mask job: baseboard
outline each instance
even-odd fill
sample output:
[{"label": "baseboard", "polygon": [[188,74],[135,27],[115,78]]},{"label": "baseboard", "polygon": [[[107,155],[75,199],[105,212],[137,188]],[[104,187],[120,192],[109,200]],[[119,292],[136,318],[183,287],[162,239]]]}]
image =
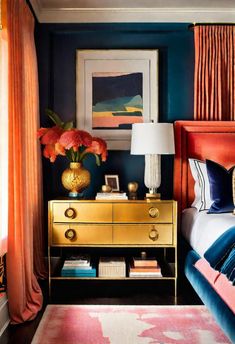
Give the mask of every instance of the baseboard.
[{"label": "baseboard", "polygon": [[8,325],[10,321],[8,309],[8,301],[6,293],[3,293],[3,295],[0,295],[0,337]]}]

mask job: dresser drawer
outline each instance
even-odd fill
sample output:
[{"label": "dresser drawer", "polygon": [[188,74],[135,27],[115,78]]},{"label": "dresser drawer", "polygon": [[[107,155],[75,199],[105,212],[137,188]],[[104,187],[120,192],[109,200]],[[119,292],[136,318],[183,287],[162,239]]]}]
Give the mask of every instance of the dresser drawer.
[{"label": "dresser drawer", "polygon": [[169,224],[165,224],[149,225],[146,224],[142,225],[125,225],[113,225],[113,244],[140,245],[173,245],[173,225]]},{"label": "dresser drawer", "polygon": [[54,202],[52,212],[53,216],[52,221],[55,222],[72,222],[95,223],[99,222],[102,223],[108,223],[112,222],[112,203],[104,203],[100,204],[96,203],[85,203],[61,202],[57,202],[59,203]]},{"label": "dresser drawer", "polygon": [[148,203],[145,202],[141,203],[133,203],[113,204],[113,221],[116,223],[140,223],[138,222],[147,223],[172,223],[173,219],[173,211],[172,202],[167,203]]},{"label": "dresser drawer", "polygon": [[112,244],[112,225],[85,225],[63,224],[53,224],[51,236],[51,245],[97,245]]}]

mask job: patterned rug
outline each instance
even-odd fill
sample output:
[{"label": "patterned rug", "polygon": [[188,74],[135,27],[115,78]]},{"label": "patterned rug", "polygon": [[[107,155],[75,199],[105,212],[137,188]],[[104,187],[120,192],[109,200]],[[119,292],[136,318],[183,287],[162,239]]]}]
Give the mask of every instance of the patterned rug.
[{"label": "patterned rug", "polygon": [[173,343],[188,344],[199,344],[230,343],[215,322],[210,314],[204,306],[129,306],[79,305],[48,305],[33,339],[32,344],[112,344],[169,344]]}]

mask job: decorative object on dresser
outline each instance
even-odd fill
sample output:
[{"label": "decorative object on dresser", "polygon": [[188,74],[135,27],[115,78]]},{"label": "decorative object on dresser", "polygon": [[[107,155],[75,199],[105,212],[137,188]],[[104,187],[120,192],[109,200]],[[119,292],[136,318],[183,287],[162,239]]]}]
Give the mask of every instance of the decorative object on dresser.
[{"label": "decorative object on dresser", "polygon": [[72,122],[63,122],[57,114],[51,110],[46,109],[47,114],[56,125],[51,128],[40,128],[37,133],[40,143],[45,146],[43,152],[44,157],[49,158],[52,163],[55,161],[58,155],[66,156],[70,162],[70,166],[62,173],[62,183],[65,188],[70,191],[69,194],[70,197],[78,197],[81,192],[90,185],[90,172],[83,167],[83,162],[89,154],[93,154],[96,160],[96,164],[99,166],[101,162],[106,161],[107,155],[107,146],[105,141],[101,138],[93,137],[86,131],[75,129]]},{"label": "decorative object on dresser", "polygon": [[[152,201],[144,200],[120,200],[55,200],[49,201],[48,251],[49,255],[49,294],[51,294],[51,283],[63,279],[89,279],[89,276],[74,275],[71,277],[65,277],[56,271],[52,272],[52,257],[55,256],[54,252],[60,253],[62,264],[64,255],[67,251],[71,250],[79,253],[82,250],[91,253],[95,247],[102,253],[97,257],[93,257],[96,262],[100,256],[107,257],[106,250],[118,249],[122,249],[122,261],[114,264],[121,264],[123,271],[125,262],[123,260],[125,256],[129,261],[130,255],[127,250],[140,249],[155,251],[157,256],[163,265],[161,267],[162,277],[156,276],[151,276],[151,279],[164,280],[174,287],[175,296],[177,291],[177,203],[172,200],[156,200]],[[125,280],[132,277],[122,275],[116,277]],[[146,280],[147,276],[139,275],[137,278]],[[99,265],[99,269],[104,263],[104,258],[102,258]],[[107,276],[106,279],[115,279],[115,276],[111,277]],[[105,278],[98,275],[96,278]],[[106,258],[105,264],[110,258]]]},{"label": "decorative object on dresser", "polygon": [[110,186],[111,187],[111,191],[120,191],[119,184],[119,179],[118,175],[105,175],[105,184]]},{"label": "decorative object on dresser", "polygon": [[174,154],[175,150],[174,145],[174,138],[173,125],[169,123],[137,123],[132,126],[131,150],[131,154],[136,155],[145,155],[145,171],[144,182],[149,191],[146,195],[147,198],[160,198],[160,194],[157,194],[157,189],[161,183],[161,175],[160,154]]},{"label": "decorative object on dresser", "polygon": [[104,185],[102,185],[101,190],[103,193],[110,193],[112,190],[111,186],[106,184]]},{"label": "decorative object on dresser", "polygon": [[129,182],[128,185],[128,198],[131,200],[136,200],[137,198],[137,194],[138,186],[139,186],[137,182]]}]

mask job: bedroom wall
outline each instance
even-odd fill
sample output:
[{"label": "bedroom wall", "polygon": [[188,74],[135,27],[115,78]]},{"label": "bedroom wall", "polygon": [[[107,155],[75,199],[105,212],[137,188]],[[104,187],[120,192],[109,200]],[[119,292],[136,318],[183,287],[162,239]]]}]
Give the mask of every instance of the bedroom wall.
[{"label": "bedroom wall", "polygon": [[[75,70],[75,57],[76,49],[159,49],[159,113],[161,122],[173,122],[179,119],[192,119],[193,109],[193,80],[194,54],[193,33],[188,30],[189,23],[172,24],[162,23],[151,24],[36,24],[35,38],[38,58],[39,77],[41,126],[49,126],[51,123],[45,115],[45,109],[50,108],[60,114],[64,121],[75,120],[76,109],[75,86],[76,79]],[[127,182],[136,180],[139,184],[139,197],[143,198],[146,189],[143,183],[144,163],[144,156],[131,156],[129,151],[110,151],[107,162],[100,167],[96,167],[92,156],[85,163],[92,175],[92,182],[86,193],[86,197],[94,197],[96,193],[104,182],[104,174],[119,174],[121,190],[127,191]],[[67,167],[66,158],[58,158],[54,164],[43,158],[44,194],[45,201],[60,196],[66,196],[67,192],[63,188],[60,181],[61,172]],[[165,156],[162,160],[162,182],[160,190],[163,198],[172,198],[173,157]]]}]

